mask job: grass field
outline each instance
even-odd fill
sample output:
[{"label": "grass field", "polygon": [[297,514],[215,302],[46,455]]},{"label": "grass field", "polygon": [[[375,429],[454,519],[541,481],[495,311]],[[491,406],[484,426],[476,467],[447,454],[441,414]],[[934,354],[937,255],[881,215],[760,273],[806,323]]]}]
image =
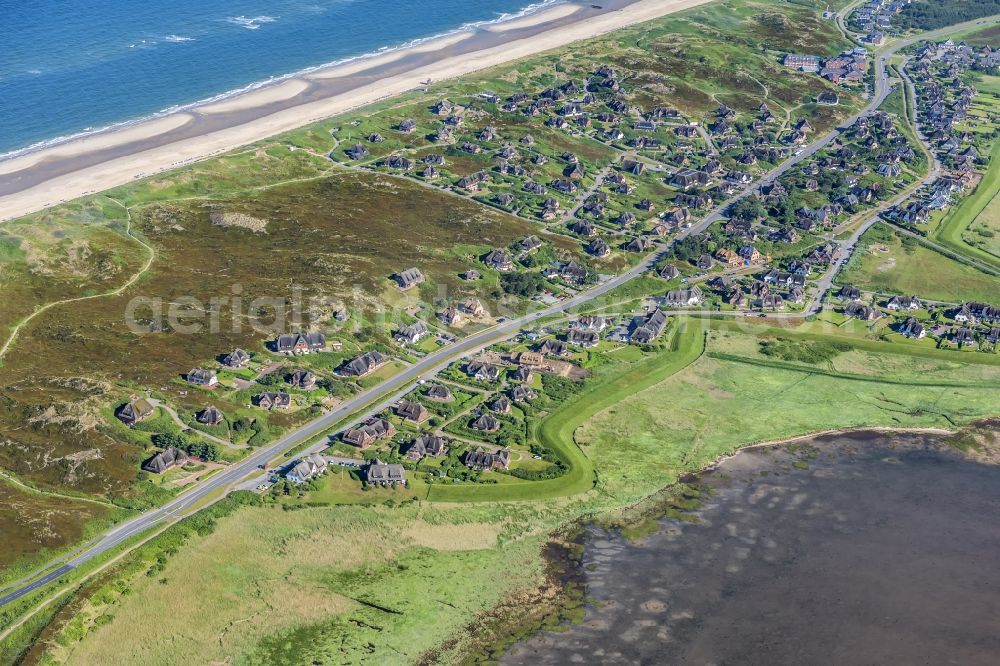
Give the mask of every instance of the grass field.
[{"label": "grass field", "polygon": [[[995,148],[991,162],[994,166],[987,175],[990,182],[981,184],[980,188],[987,186],[982,195],[976,194],[980,198],[973,204],[969,204],[970,212],[964,214],[968,215],[981,205],[984,198],[992,195],[978,213],[972,218],[962,236],[965,242],[1000,260],[1000,153],[1000,149]],[[960,214],[957,210],[955,216],[946,220],[949,225],[956,224],[953,220]],[[948,233],[942,229],[941,234]],[[1000,146],[999,140],[996,146]]]},{"label": "grass field", "polygon": [[[917,347],[896,345],[901,353],[888,353],[884,350],[894,346],[883,342],[876,343],[878,351],[860,348],[859,341],[839,341],[848,347],[848,351],[837,351],[839,347],[832,338],[822,339],[807,339],[793,333],[748,335],[724,330],[712,330],[709,344],[712,354],[744,358],[750,361],[773,365],[786,364],[794,367],[880,381],[902,382],[917,385],[943,385],[993,387],[1000,388],[1000,363],[993,365],[970,363],[966,354],[959,358],[929,347],[922,351],[938,352],[932,356],[918,356],[913,353]],[[763,343],[789,343],[804,348],[799,359],[763,354]]]},{"label": "grass field", "polygon": [[[641,498],[662,479],[697,469],[707,461],[753,442],[782,439],[806,432],[865,426],[904,427],[952,427],[998,412],[1000,403],[997,392],[976,387],[924,386],[855,381],[799,370],[745,364],[705,357],[665,381],[635,394],[589,419],[577,434],[577,439],[598,470],[601,491],[625,501]],[[918,374],[917,368],[908,368],[905,374]]]},{"label": "grass field", "polygon": [[968,300],[980,300],[988,302],[995,300],[1000,280],[965,264],[960,263],[919,244],[918,240],[905,238],[883,225],[876,225],[863,238],[852,258],[837,280],[840,284],[852,284],[860,288],[885,293],[916,295],[921,298],[950,302],[960,302]]},{"label": "grass field", "polygon": [[969,234],[979,242],[978,247],[991,254],[1000,257],[1000,194],[994,196],[984,209],[973,221],[969,228]]},{"label": "grass field", "polygon": [[962,353],[960,359],[954,350],[936,348],[935,346],[905,341],[898,337],[894,339],[873,338],[864,322],[852,320],[859,327],[855,329],[833,325],[826,321],[818,319],[799,326],[780,327],[773,321],[769,324],[721,320],[713,322],[713,329],[759,336],[786,337],[796,340],[841,344],[849,344],[853,349],[878,354],[898,355],[909,358],[933,360],[947,363],[952,362],[973,366],[1000,366],[1000,355],[974,352]]},{"label": "grass field", "polygon": [[[393,510],[380,507],[319,508],[284,511],[274,508],[248,508],[221,524],[210,536],[193,540],[155,576],[136,576],[126,589],[106,592],[76,616],[64,635],[90,627],[92,634],[83,643],[55,643],[50,653],[55,660],[71,664],[180,664],[223,662],[239,657],[242,664],[356,663],[369,659],[379,663],[411,663],[443,634],[459,630],[466,618],[497,603],[505,593],[535,581],[542,573],[534,552],[538,537],[514,539],[516,511],[467,508],[443,509],[412,506]],[[156,626],[157,641],[134,640]]]}]

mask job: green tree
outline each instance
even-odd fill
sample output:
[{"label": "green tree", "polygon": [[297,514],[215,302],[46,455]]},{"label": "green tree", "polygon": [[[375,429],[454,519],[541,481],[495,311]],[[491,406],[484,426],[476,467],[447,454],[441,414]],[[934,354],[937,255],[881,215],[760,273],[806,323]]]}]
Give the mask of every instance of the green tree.
[{"label": "green tree", "polygon": [[528,273],[524,272],[517,272],[504,274],[500,276],[500,282],[503,289],[506,293],[523,297],[529,298],[541,292],[545,285],[545,279],[538,273],[532,272]]},{"label": "green tree", "polygon": [[730,209],[730,216],[735,219],[743,221],[753,221],[765,217],[767,213],[766,209],[762,201],[755,195],[751,195],[740,200],[733,204]]},{"label": "green tree", "polygon": [[151,439],[154,445],[165,449],[173,447],[184,450],[188,443],[186,438],[181,434],[172,432],[154,434]]}]

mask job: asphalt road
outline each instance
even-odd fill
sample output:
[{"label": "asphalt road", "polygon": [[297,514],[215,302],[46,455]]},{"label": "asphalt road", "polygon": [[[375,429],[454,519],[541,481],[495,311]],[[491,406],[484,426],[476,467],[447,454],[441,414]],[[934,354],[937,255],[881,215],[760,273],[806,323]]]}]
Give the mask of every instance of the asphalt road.
[{"label": "asphalt road", "polygon": [[63,565],[57,569],[41,577],[22,588],[19,589],[0,598],[0,607],[33,591],[46,585],[66,573],[70,571],[73,567],[69,565]]},{"label": "asphalt road", "polygon": [[836,21],[839,29],[844,36],[849,39],[857,42],[856,34],[847,28],[846,23],[847,18],[853,10],[865,2],[865,0],[856,0],[836,12]]},{"label": "asphalt road", "polygon": [[[135,517],[105,532],[80,551],[50,563],[57,568],[0,597],[0,607],[13,602],[126,541],[180,515],[193,505],[236,484],[272,459],[327,430],[331,425],[351,415],[381,396],[388,396],[373,407],[372,411],[381,410],[412,389],[420,378],[432,376],[454,361],[474,353],[546,317],[558,314],[599,297],[645,273],[664,255],[667,245],[660,248],[626,273],[609,279],[592,288],[537,312],[513,319],[459,341],[427,356],[386,381],[353,397],[331,411],[275,441],[186,491],[166,504]],[[672,242],[702,231],[721,218],[726,207],[757,190],[761,183],[770,182],[826,146],[840,134],[837,128],[805,147],[800,154],[793,156],[714,210],[697,224],[681,232]],[[885,69],[886,59],[899,49],[918,40],[913,38],[895,45],[891,50],[875,55],[875,90],[870,104],[840,127],[846,128],[862,116],[878,108],[891,91]],[[924,39],[956,30],[963,26],[952,27],[920,36]],[[968,25],[987,22],[981,19]],[[829,281],[835,272],[830,270]],[[849,253],[845,252],[841,264]]]}]

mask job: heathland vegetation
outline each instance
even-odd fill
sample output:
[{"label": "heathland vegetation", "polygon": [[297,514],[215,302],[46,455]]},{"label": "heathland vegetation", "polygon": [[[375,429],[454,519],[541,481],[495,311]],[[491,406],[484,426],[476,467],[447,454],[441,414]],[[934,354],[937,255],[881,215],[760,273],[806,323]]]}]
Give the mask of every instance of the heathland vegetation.
[{"label": "heathland vegetation", "polygon": [[[118,295],[60,304],[22,326],[2,361],[0,383],[8,387],[0,399],[0,463],[20,478],[43,488],[56,488],[108,498],[128,506],[145,506],[159,498],[137,473],[150,434],[125,428],[109,416],[112,408],[136,392],[153,389],[157,397],[191,415],[209,401],[233,419],[244,412],[249,396],[236,393],[230,398],[191,390],[181,379],[186,371],[237,347],[261,349],[260,334],[245,325],[241,332],[226,324],[215,334],[182,335],[163,327],[141,335],[130,332],[125,316],[130,299],[137,294],[154,296],[169,304],[181,297],[195,297],[206,304],[214,297],[241,296],[247,304],[259,296],[290,295],[292,284],[301,286],[303,303],[314,303],[316,320],[330,319],[333,310],[350,305],[364,315],[379,307],[387,276],[418,260],[428,278],[440,284],[454,283],[476,248],[504,245],[532,230],[525,222],[409,184],[343,173],[320,180],[270,188],[253,196],[213,202],[157,202],[134,212],[131,228],[155,249],[155,259],[135,290]],[[69,276],[111,273],[122,279],[139,269],[144,257],[124,248],[119,260],[96,256],[126,246],[126,240],[99,246],[103,235],[90,230],[94,223],[62,221],[59,226],[69,232],[66,248],[35,245],[26,231],[21,256],[12,258],[13,285],[23,277],[53,289],[44,268],[48,260]],[[209,217],[217,209],[241,211],[269,221],[265,234],[214,225]],[[309,412],[249,414],[277,431],[303,419]],[[60,296],[54,292],[14,291],[12,295],[49,301]],[[9,235],[24,229],[37,234],[30,220],[8,228]],[[111,278],[101,278],[105,284],[86,285],[87,294],[109,288]],[[30,312],[31,302],[13,300],[11,309]],[[227,306],[217,313],[228,323],[235,315]],[[328,371],[341,360],[333,355],[326,360]],[[421,238],[419,244],[403,240],[413,233]],[[357,336],[374,334],[363,325]]]}]

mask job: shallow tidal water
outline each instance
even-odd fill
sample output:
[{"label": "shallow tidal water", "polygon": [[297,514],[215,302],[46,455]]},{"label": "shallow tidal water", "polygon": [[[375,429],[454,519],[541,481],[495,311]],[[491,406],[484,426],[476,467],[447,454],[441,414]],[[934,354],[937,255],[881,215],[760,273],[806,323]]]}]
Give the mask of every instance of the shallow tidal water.
[{"label": "shallow tidal water", "polygon": [[747,450],[700,477],[697,482],[712,489],[692,523],[662,518],[655,532],[633,543],[618,534],[590,528],[582,564],[589,603],[583,623],[540,634],[510,648],[502,664],[1000,664],[1000,467],[976,463],[929,436],[862,433],[811,439],[808,453],[777,448]]}]

